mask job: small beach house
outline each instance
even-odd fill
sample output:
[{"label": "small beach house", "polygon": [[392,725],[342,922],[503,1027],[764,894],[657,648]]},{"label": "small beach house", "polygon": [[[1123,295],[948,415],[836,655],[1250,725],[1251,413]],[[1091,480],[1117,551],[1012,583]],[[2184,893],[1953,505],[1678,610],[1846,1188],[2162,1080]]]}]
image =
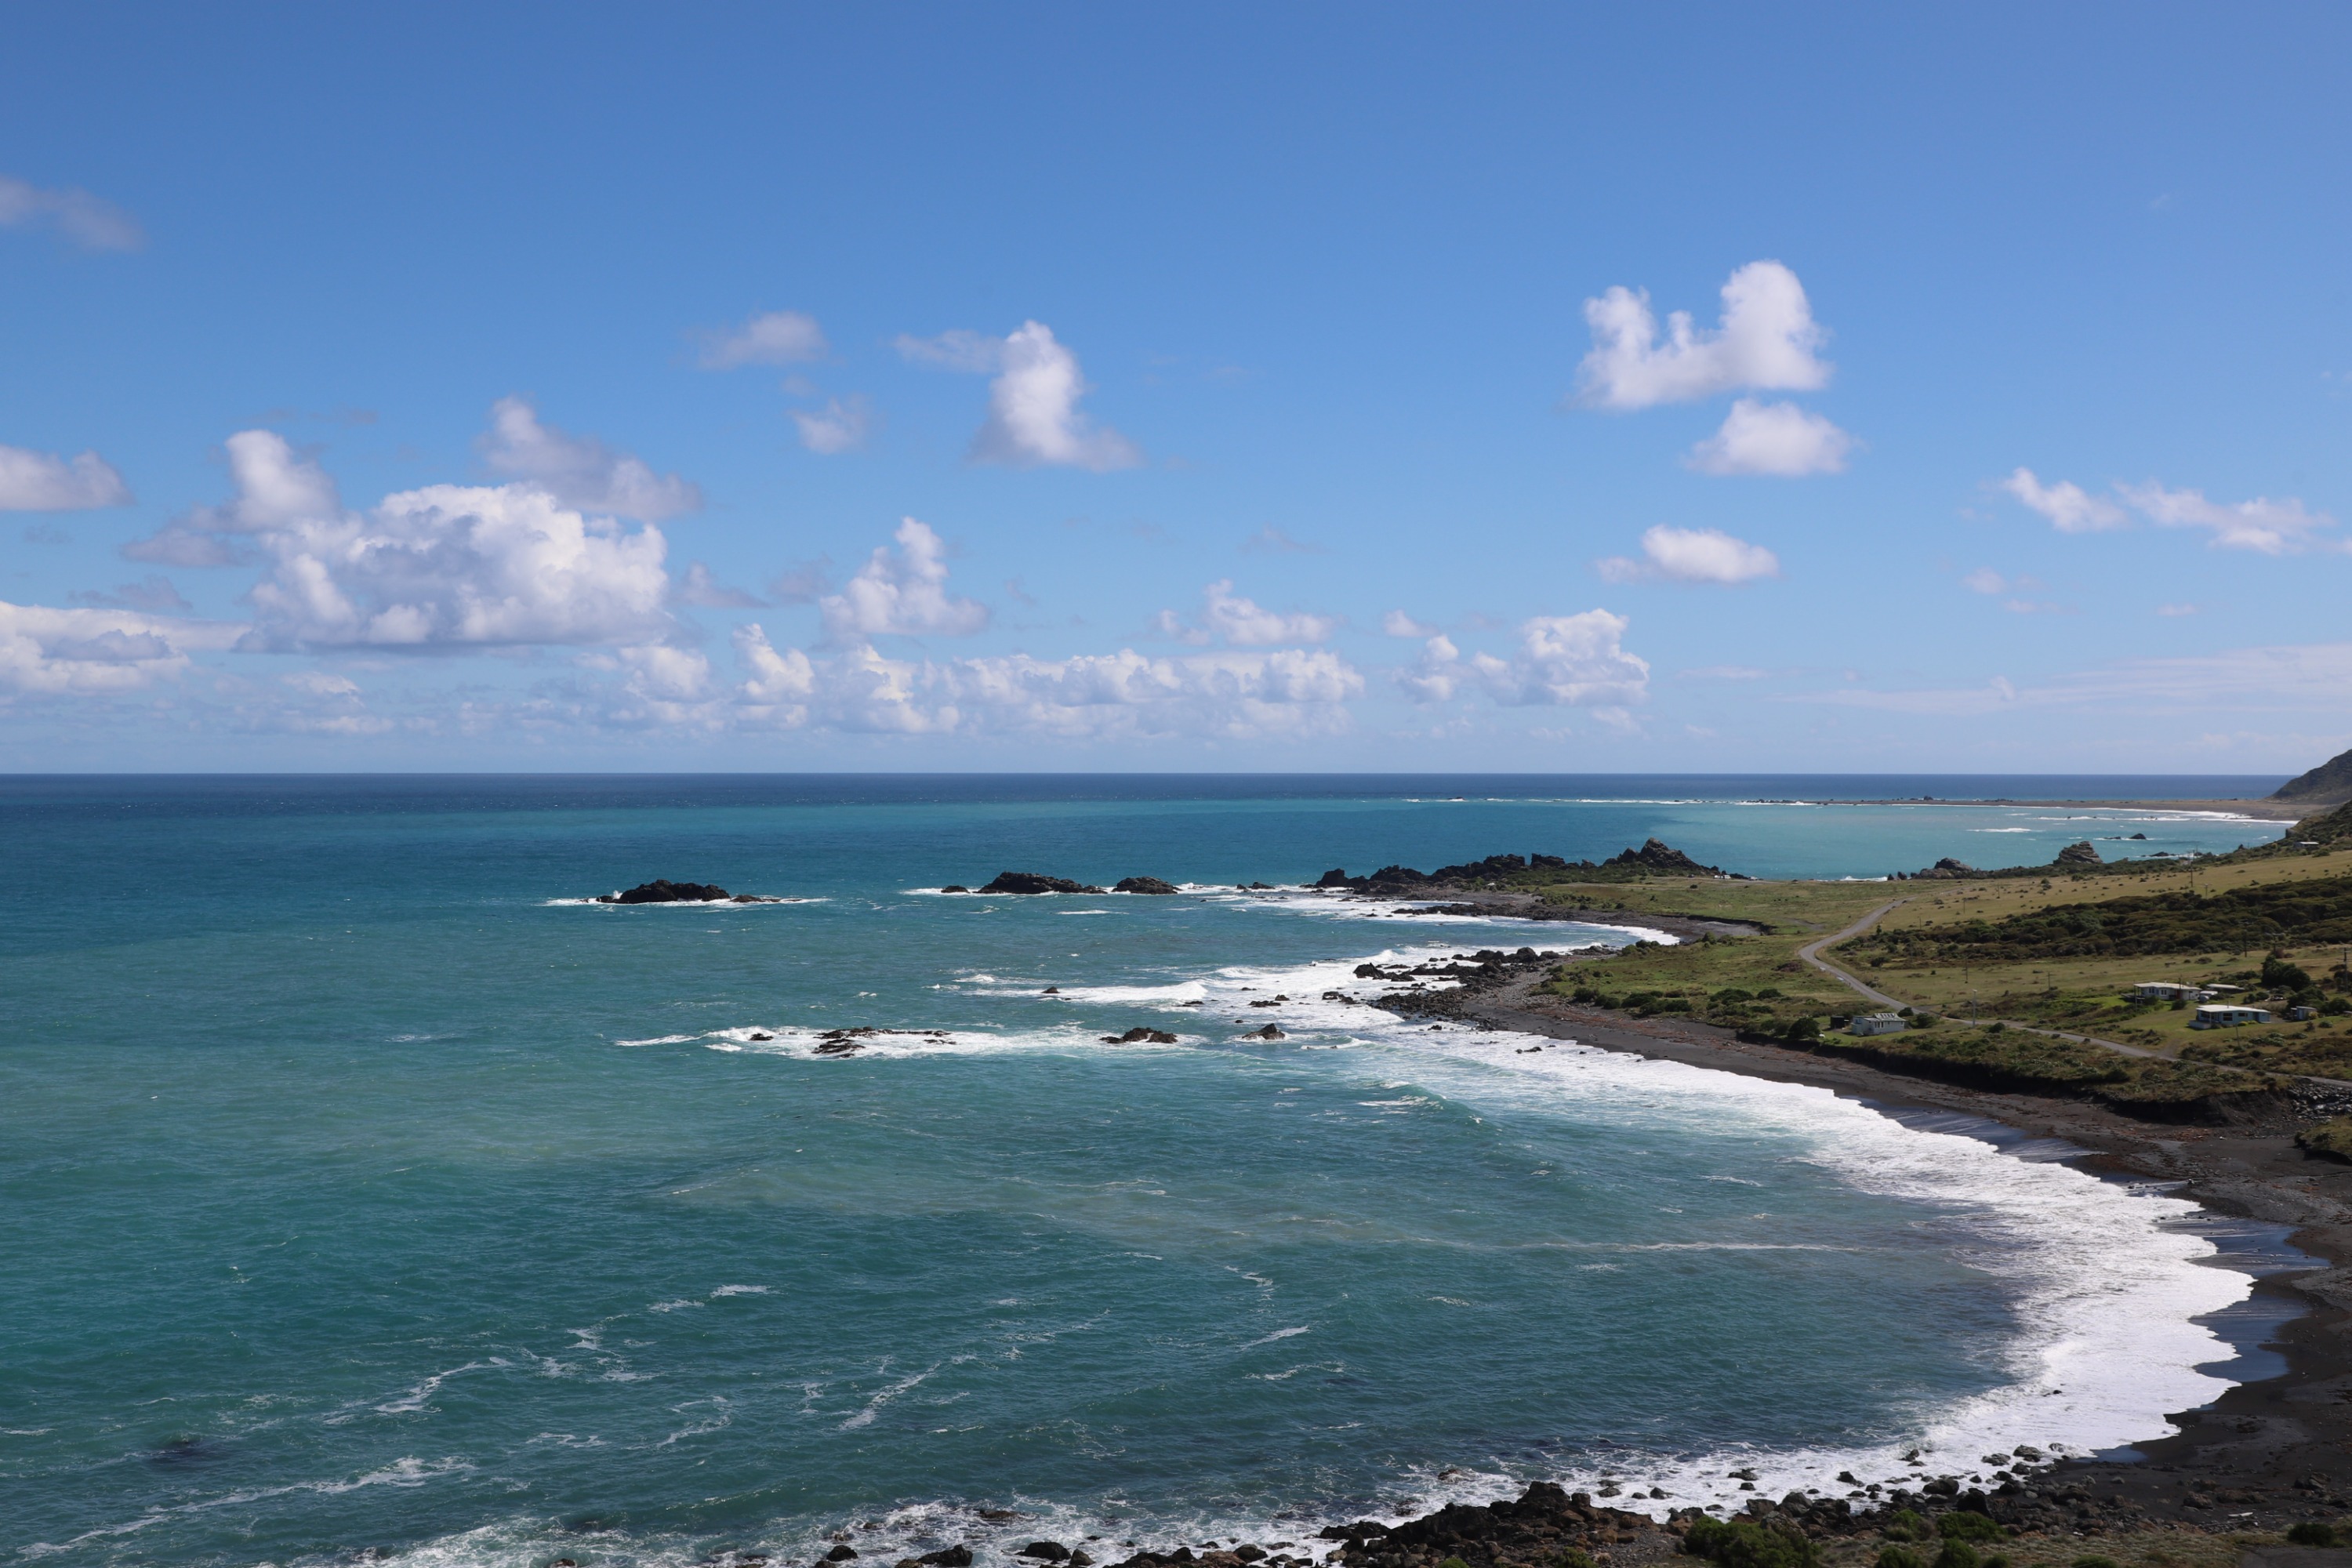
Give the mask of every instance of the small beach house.
[{"label": "small beach house", "polygon": [[2215,1004],[2197,1006],[2191,1027],[2204,1029],[2272,1023],[2272,1016],[2266,1009],[2239,1005]]},{"label": "small beach house", "polygon": [[1873,1036],[1901,1032],[1906,1028],[1906,1021],[1898,1015],[1892,1013],[1880,1013],[1853,1017],[1848,1026],[1848,1032],[1856,1036]]},{"label": "small beach house", "polygon": [[2160,982],[2145,982],[2134,984],[2129,994],[2132,1000],[2149,1002],[2169,1002],[2177,1000],[2205,1000],[2210,994],[2197,987],[2179,983]]}]

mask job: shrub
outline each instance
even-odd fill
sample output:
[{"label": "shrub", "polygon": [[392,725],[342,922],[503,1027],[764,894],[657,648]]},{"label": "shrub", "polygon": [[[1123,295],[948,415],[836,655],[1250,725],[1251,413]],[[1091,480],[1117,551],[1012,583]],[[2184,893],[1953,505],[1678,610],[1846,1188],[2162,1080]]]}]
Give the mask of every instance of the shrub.
[{"label": "shrub", "polygon": [[1895,1510],[1885,1518],[1881,1525],[1881,1532],[1886,1539],[1903,1542],[1922,1542],[1934,1538],[1935,1532],[1916,1511],[1907,1508]]},{"label": "shrub", "polygon": [[2299,966],[2278,957],[2266,958],[2259,973],[2259,983],[2264,986],[2292,992],[2314,989],[2314,984],[2308,973]]},{"label": "shrub", "polygon": [[1927,1568],[1926,1563],[1919,1554],[1906,1546],[1889,1544],[1881,1548],[1874,1568]]},{"label": "shrub", "polygon": [[1821,1037],[1822,1030],[1819,1020],[1810,1016],[1794,1020],[1787,1028],[1785,1037],[1792,1040],[1817,1040]]},{"label": "shrub", "polygon": [[1753,994],[1754,1000],[1780,1000],[1782,994],[1778,988],[1767,986],[1756,990]]},{"label": "shrub", "polygon": [[1815,1568],[1818,1559],[1814,1545],[1795,1526],[1780,1521],[1761,1526],[1743,1521],[1722,1521],[1702,1519],[1693,1521],[1685,1538],[1684,1551],[1728,1568]]},{"label": "shrub", "polygon": [[1981,1542],[2003,1540],[2007,1533],[2004,1528],[1986,1515],[1957,1509],[1941,1516],[1937,1522],[1938,1532],[1946,1541]]},{"label": "shrub", "polygon": [[1974,1547],[1964,1541],[1947,1540],[1936,1559],[1934,1568],[1981,1568],[1981,1561]]},{"label": "shrub", "polygon": [[1550,1568],[1595,1568],[1593,1559],[1582,1549],[1570,1545],[1559,1551],[1549,1559]]},{"label": "shrub", "polygon": [[1439,1564],[1439,1568],[1454,1568],[1454,1564],[1460,1563],[1463,1568],[1468,1568],[1466,1563],[1458,1556],[1449,1556]]},{"label": "shrub", "polygon": [[2337,1533],[2334,1528],[2323,1521],[2307,1521],[2298,1522],[2289,1528],[2286,1533],[2287,1541],[2299,1545],[2326,1547],[2336,1544]]},{"label": "shrub", "polygon": [[2072,1568],[2121,1568],[2113,1558],[2098,1554],[2084,1554],[2073,1559]]}]

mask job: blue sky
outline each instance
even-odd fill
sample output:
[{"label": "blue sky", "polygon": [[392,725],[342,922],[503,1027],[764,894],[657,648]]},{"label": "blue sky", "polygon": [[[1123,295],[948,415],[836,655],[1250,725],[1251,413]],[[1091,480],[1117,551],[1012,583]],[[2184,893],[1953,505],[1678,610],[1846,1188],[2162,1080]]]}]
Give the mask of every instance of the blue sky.
[{"label": "blue sky", "polygon": [[0,767],[1094,768],[2294,772],[2352,743],[2352,296],[2347,278],[2347,14],[2327,6],[1626,7],[13,7],[0,88]]}]

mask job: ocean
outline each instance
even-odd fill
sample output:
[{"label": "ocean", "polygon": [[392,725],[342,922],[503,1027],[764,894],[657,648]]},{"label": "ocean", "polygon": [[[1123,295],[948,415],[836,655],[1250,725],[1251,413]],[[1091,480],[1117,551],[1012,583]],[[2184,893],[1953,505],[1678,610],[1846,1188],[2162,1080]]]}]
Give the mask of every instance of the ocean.
[{"label": "ocean", "polygon": [[[1762,876],[1875,877],[1952,856],[1980,865],[2035,862],[2085,837],[2108,856],[2263,842],[2280,825],[2159,810],[1803,805],[1806,800],[1969,795],[2215,798],[2275,784],[2232,779],[465,777],[0,778],[8,870],[0,934],[0,1552],[55,1564],[689,1564],[733,1552],[810,1563],[837,1537],[881,1562],[968,1541],[985,1564],[1038,1536],[1120,1545],[1309,1538],[1321,1524],[1559,1479],[1664,1509],[1797,1487],[1969,1466],[2017,1444],[2088,1452],[2153,1438],[2246,1367],[2218,1328],[2247,1303],[2250,1278],[2180,1198],[2087,1175],[2042,1148],[1780,1085],[1322,1002],[1362,961],[1632,940],[1643,933],[1375,910],[1288,888],[1324,873],[1534,851],[1597,859],[1655,836],[1708,863]],[[1176,897],[947,895],[1005,869],[1182,883]],[[786,902],[614,908],[591,899],[660,876]],[[848,1057],[815,1054],[827,1030],[877,1028]],[[1176,1034],[1176,1045],[1103,1043],[1138,1026]]]}]

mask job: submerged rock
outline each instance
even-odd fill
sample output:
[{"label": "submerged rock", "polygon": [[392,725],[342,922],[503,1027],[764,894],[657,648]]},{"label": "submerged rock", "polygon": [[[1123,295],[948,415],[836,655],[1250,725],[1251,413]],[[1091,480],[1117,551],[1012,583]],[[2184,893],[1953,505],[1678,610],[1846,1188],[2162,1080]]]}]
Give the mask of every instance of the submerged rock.
[{"label": "submerged rock", "polygon": [[1174,1034],[1142,1026],[1129,1028],[1124,1035],[1101,1037],[1102,1043],[1116,1044],[1148,1043],[1169,1044],[1180,1043]]},{"label": "submerged rock", "polygon": [[1001,871],[992,881],[978,890],[983,894],[1038,895],[1055,893],[1101,894],[1104,889],[1059,878],[1032,872]]},{"label": "submerged rock", "polygon": [[1270,1040],[1281,1040],[1288,1037],[1276,1025],[1269,1024],[1262,1028],[1249,1033],[1245,1037]]},{"label": "submerged rock", "polygon": [[1175,885],[1155,877],[1129,877],[1121,879],[1113,885],[1112,891],[1122,893],[1157,895],[1172,895],[1180,890]]},{"label": "submerged rock", "polygon": [[1068,1549],[1053,1541],[1036,1541],[1016,1551],[1015,1556],[1051,1563],[1063,1563],[1072,1555]]}]

